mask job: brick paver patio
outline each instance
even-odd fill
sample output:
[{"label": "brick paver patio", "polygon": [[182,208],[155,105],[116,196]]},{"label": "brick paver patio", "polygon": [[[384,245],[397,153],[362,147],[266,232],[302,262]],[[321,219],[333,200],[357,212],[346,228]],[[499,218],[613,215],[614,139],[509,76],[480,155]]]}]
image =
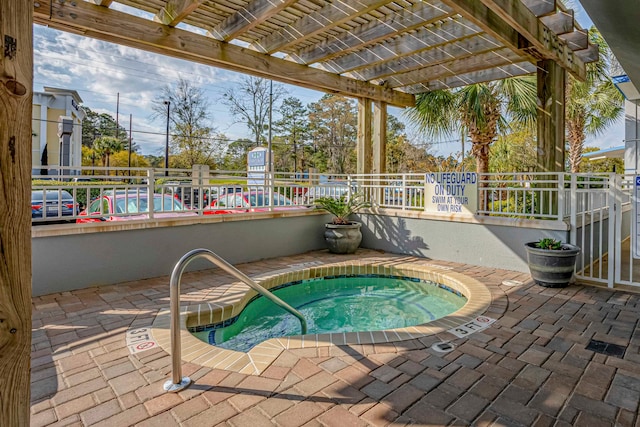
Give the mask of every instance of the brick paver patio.
[{"label": "brick paver patio", "polygon": [[[269,425],[290,426],[443,425],[514,426],[519,425],[640,426],[637,413],[640,396],[640,298],[637,294],[578,285],[560,289],[547,289],[534,285],[527,274],[436,261],[432,263],[451,267],[484,283],[492,292],[494,301],[486,315],[499,319],[489,328],[453,342],[457,349],[444,355],[429,348],[442,337],[435,336],[387,344],[337,346],[286,350],[258,377],[184,363],[183,373],[196,381],[181,393],[164,393],[162,385],[170,376],[170,356],[160,348],[130,355],[124,336],[129,328],[150,326],[159,310],[168,307],[168,277],[43,296],[33,299],[31,426],[210,426],[223,425],[256,427]],[[250,275],[308,261],[336,261],[336,256],[322,251],[237,266]],[[232,280],[216,271],[188,273],[183,280],[184,303],[193,302],[212,285]],[[585,349],[591,339],[627,347],[623,357],[611,356]],[[504,279],[526,282],[523,286],[502,286]],[[362,250],[355,256],[388,256],[377,252]]]}]

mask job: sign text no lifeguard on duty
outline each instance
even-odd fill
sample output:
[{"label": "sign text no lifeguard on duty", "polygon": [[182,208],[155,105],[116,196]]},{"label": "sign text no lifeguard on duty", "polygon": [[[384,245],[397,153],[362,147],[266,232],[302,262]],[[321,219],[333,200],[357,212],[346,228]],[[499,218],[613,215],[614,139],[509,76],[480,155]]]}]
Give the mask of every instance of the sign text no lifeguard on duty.
[{"label": "sign text no lifeguard on duty", "polygon": [[425,212],[429,213],[463,215],[474,215],[478,209],[477,196],[477,173],[473,172],[435,172],[426,174],[425,199]]}]

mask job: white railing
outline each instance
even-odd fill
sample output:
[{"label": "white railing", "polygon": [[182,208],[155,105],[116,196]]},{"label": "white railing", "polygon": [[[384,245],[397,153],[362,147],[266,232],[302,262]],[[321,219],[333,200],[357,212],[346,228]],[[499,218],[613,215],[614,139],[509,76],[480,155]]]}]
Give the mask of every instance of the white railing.
[{"label": "white railing", "polygon": [[[347,197],[356,192],[362,193],[372,207],[418,211],[425,211],[431,200],[427,200],[428,187],[425,173],[349,175],[274,173],[271,177],[263,173],[230,171],[211,171],[202,168],[166,170],[162,169],[85,167],[66,170],[57,168],[55,175],[33,175],[32,223],[36,224],[55,222],[77,222],[135,219],[151,219],[168,216],[181,217],[219,213],[233,213],[310,208],[318,197]],[[567,220],[571,215],[588,214],[608,208],[609,175],[597,175],[553,173],[510,173],[506,174],[481,174],[478,179],[477,196],[478,204],[477,215],[507,217],[524,219]],[[155,201],[153,209],[147,208],[152,197]]]}]

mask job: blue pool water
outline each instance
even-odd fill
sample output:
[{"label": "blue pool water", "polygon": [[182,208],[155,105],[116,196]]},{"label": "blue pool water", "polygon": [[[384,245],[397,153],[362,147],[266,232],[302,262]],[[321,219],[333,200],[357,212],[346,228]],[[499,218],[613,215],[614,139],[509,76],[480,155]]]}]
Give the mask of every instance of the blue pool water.
[{"label": "blue pool water", "polygon": [[[415,279],[384,276],[368,275],[313,279],[280,286],[273,293],[302,313],[308,324],[308,333],[355,332],[385,330],[422,324],[445,316],[457,310],[466,303],[466,298],[446,286]],[[217,346],[238,351],[248,351],[257,344],[270,338],[301,334],[299,320],[265,298],[257,297],[247,305],[240,315],[219,324],[195,328],[194,335],[204,341]]]}]

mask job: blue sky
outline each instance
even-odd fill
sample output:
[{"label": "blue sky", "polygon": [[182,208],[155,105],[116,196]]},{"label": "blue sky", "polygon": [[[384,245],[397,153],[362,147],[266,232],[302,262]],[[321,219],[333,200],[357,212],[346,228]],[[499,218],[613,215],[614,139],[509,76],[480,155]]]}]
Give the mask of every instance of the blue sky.
[{"label": "blue sky", "polygon": [[[44,86],[49,86],[76,90],[83,100],[84,105],[99,113],[108,113],[115,117],[118,92],[120,97],[119,110],[119,121],[122,126],[129,129],[129,114],[133,116],[132,124],[134,141],[143,154],[163,155],[165,124],[163,119],[152,120],[152,101],[160,95],[163,87],[174,83],[181,77],[189,80],[202,88],[210,103],[210,112],[217,129],[231,139],[249,136],[248,129],[242,124],[235,121],[221,101],[224,90],[239,84],[242,74],[150,53],[36,25],[34,29],[34,90],[41,91]],[[621,145],[624,137],[623,121],[595,140],[588,140],[586,144],[603,148]],[[324,93],[284,84],[289,96],[298,97],[305,105],[320,99]],[[456,141],[436,141],[429,153],[437,155],[446,155],[460,150],[460,143]],[[580,6],[575,6],[577,19],[583,27],[588,28],[591,22]],[[389,113],[401,118],[402,110],[392,107]]]}]

